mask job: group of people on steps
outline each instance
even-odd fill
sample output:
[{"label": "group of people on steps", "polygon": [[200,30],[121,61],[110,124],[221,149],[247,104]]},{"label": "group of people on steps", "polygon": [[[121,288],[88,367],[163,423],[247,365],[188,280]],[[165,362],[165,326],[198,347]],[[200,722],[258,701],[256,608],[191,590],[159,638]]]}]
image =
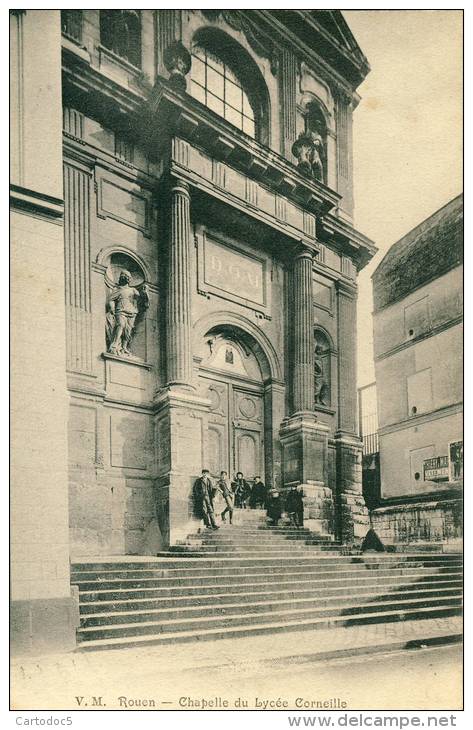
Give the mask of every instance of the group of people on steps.
[{"label": "group of people on steps", "polygon": [[216,514],[220,514],[221,521],[232,524],[234,508],[249,509],[265,509],[268,523],[276,526],[285,512],[292,526],[303,527],[304,517],[303,492],[301,488],[296,485],[292,486],[283,497],[278,489],[272,488],[267,488],[259,475],[255,476],[251,484],[244,478],[243,472],[237,472],[234,480],[230,481],[227,471],[221,471],[219,479],[214,482],[208,469],[203,469],[201,475],[195,482],[193,492],[195,515],[203,520],[206,528],[211,529],[219,529],[216,519]]}]

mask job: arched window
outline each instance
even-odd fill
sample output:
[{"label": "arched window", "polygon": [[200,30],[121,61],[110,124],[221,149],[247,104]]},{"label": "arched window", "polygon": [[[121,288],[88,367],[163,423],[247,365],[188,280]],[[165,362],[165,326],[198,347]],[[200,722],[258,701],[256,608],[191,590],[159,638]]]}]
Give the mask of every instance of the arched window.
[{"label": "arched window", "polygon": [[314,398],[315,408],[320,405],[330,407],[331,403],[331,352],[330,343],[325,333],[320,330],[316,330],[314,334],[314,347],[315,351],[314,364]]},{"label": "arched window", "polygon": [[196,44],[192,50],[192,59],[190,93],[199,101],[242,131],[252,137],[256,137],[257,131],[257,123],[254,105],[244,87],[239,76],[235,71],[235,66],[212,52],[204,45]]},{"label": "arched window", "polygon": [[101,44],[134,66],[141,68],[141,19],[139,10],[100,10],[100,34]]}]

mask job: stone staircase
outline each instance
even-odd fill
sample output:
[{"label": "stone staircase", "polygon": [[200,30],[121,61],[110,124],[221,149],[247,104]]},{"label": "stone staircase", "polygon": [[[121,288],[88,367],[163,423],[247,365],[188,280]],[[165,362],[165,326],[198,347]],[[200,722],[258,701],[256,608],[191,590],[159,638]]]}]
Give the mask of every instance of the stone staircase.
[{"label": "stone staircase", "polygon": [[376,623],[446,617],[461,614],[462,563],[460,555],[438,553],[345,555],[341,547],[327,537],[289,526],[266,527],[263,511],[235,510],[235,525],[222,525],[221,530],[201,530],[154,558],[117,558],[73,563],[71,582],[79,588],[80,608],[79,648],[85,650],[215,639]]}]

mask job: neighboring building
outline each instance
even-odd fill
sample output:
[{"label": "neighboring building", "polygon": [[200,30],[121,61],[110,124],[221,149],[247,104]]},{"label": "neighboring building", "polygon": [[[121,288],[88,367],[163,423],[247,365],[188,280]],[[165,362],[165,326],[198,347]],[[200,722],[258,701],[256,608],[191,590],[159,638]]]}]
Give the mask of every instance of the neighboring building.
[{"label": "neighboring building", "polygon": [[360,435],[363,444],[362,465],[362,474],[363,496],[369,511],[379,505],[380,497],[380,472],[378,422],[376,383],[371,383],[358,389],[359,409],[359,419]]},{"label": "neighboring building", "polygon": [[350,543],[363,537],[369,522],[361,491],[361,445],[357,430],[356,353],[357,274],[377,250],[353,225],[352,114],[359,100],[356,90],[370,68],[339,11],[193,10],[11,10],[11,159],[13,343],[12,620],[16,647],[51,650],[74,645],[76,610],[69,583],[70,557],[151,554],[193,531],[192,485],[203,467],[260,476],[283,490],[293,483],[304,484],[307,524],[322,533],[335,533]]},{"label": "neighboring building", "polygon": [[463,198],[459,195],[392,246],[373,274],[374,309],[374,346],[379,418],[379,440],[381,475],[381,505],[372,515],[374,526],[386,542],[449,541],[460,537],[463,478],[462,298],[463,286]]}]

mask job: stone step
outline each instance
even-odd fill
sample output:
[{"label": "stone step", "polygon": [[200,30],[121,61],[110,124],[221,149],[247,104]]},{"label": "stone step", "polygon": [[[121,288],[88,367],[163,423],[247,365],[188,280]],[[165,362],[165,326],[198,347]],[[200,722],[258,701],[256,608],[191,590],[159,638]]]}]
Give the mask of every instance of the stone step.
[{"label": "stone step", "polygon": [[254,550],[282,550],[289,551],[300,550],[305,548],[326,550],[327,549],[332,551],[336,554],[340,554],[340,549],[337,545],[327,542],[315,542],[308,540],[269,540],[265,541],[233,539],[209,539],[203,540],[193,539],[191,540],[181,541],[170,547],[170,551],[191,547],[195,549],[199,548],[225,548],[237,551]]},{"label": "stone step", "polygon": [[349,562],[337,564],[313,561],[309,563],[302,561],[270,566],[264,564],[242,565],[220,565],[217,561],[212,565],[199,565],[201,561],[191,564],[183,558],[180,565],[176,564],[170,569],[153,569],[136,571],[132,569],[113,571],[81,571],[73,574],[72,583],[121,579],[133,579],[140,580],[149,578],[160,579],[168,579],[186,577],[207,577],[229,575],[239,577],[262,572],[269,576],[274,575],[281,575],[289,572],[318,574],[323,577],[332,574],[340,575],[340,573],[377,574],[381,571],[386,571],[390,572],[403,570],[408,572],[414,568],[436,572],[454,572],[462,569],[461,563],[444,562],[426,563],[422,561],[410,562],[391,562],[371,564]]},{"label": "stone step", "polygon": [[264,511],[235,510],[235,525],[224,524],[220,530],[199,530],[154,557],[140,558],[92,558],[75,561],[71,567],[71,582],[79,588],[80,627],[77,632],[83,648],[111,648],[139,644],[190,641],[362,624],[452,616],[461,613],[462,556],[438,551],[420,554],[414,551],[401,553],[352,554],[329,535],[285,524],[276,527],[268,526]]},{"label": "stone step", "polygon": [[291,544],[301,542],[306,542],[310,544],[314,544],[331,545],[341,550],[341,545],[333,540],[329,540],[321,536],[315,536],[310,534],[301,533],[289,534],[285,535],[281,534],[264,534],[264,532],[243,534],[242,532],[230,532],[225,530],[217,531],[213,530],[202,534],[198,533],[188,535],[185,540],[179,540],[174,544],[185,544],[189,542],[232,543],[236,543],[243,544],[247,543],[258,544]]},{"label": "stone step", "polygon": [[457,588],[462,586],[462,573],[453,576],[423,575],[368,577],[340,580],[336,578],[321,580],[297,576],[273,583],[260,580],[230,583],[218,581],[212,584],[204,583],[188,586],[176,585],[140,588],[98,589],[80,592],[80,606],[85,610],[88,603],[109,602],[135,600],[176,599],[192,603],[196,598],[204,598],[217,596],[240,595],[251,601],[252,594],[292,596],[297,594],[304,595],[334,595],[346,592],[353,594],[369,589],[396,591],[415,589],[420,587]]},{"label": "stone step", "polygon": [[270,572],[255,570],[230,571],[217,568],[213,571],[197,572],[184,569],[180,572],[174,570],[172,575],[152,575],[148,577],[137,577],[132,574],[128,577],[103,577],[98,579],[94,576],[88,579],[74,579],[74,584],[78,586],[79,591],[88,591],[100,589],[134,588],[200,585],[204,583],[211,583],[218,584],[222,582],[243,584],[253,582],[256,577],[266,582],[279,582],[288,578],[321,581],[328,578],[338,581],[345,581],[349,579],[360,580],[366,578],[390,576],[394,578],[398,576],[408,576],[413,573],[425,576],[437,575],[442,578],[459,574],[459,566],[453,566],[430,568],[421,566],[393,567],[367,571],[362,567],[356,566],[349,570],[337,570],[334,576],[333,570],[308,569],[303,566],[295,566],[291,569],[274,570]]},{"label": "stone step", "polygon": [[[204,629],[211,628],[217,622],[228,627],[237,620],[248,625],[262,621],[268,622],[276,622],[281,619],[289,621],[311,618],[323,618],[339,616],[355,616],[369,611],[371,613],[440,607],[461,608],[461,597],[427,598],[412,599],[392,598],[388,596],[379,601],[366,604],[354,603],[353,599],[337,600],[331,605],[324,607],[309,601],[302,601],[302,605],[294,607],[290,605],[272,607],[263,604],[258,611],[255,606],[242,606],[238,603],[230,609],[212,611],[208,608],[185,608],[174,611],[166,609],[147,612],[139,612],[100,614],[93,619],[89,616],[84,619],[89,625],[80,628],[79,632],[90,638],[110,637],[124,635],[138,635],[149,632],[151,626],[153,633],[163,633],[167,631],[184,631],[193,628]],[[96,625],[90,625],[95,619]]]},{"label": "stone step", "polygon": [[358,602],[376,602],[389,599],[401,600],[426,598],[427,599],[452,596],[461,598],[462,585],[442,587],[429,584],[425,585],[411,585],[406,587],[382,590],[375,586],[367,586],[351,590],[349,597],[340,590],[278,591],[243,593],[226,593],[154,599],[140,599],[116,601],[97,601],[80,604],[82,625],[88,625],[89,618],[93,620],[100,616],[120,616],[132,614],[140,615],[148,611],[169,611],[177,617],[179,611],[184,610],[192,612],[209,611],[217,615],[236,608],[246,611],[258,611],[265,607],[273,611],[280,607],[322,606],[351,604],[355,595]]},{"label": "stone step", "polygon": [[[357,556],[329,555],[313,553],[303,564],[317,563],[336,568],[336,566],[356,563],[374,567],[376,565],[388,565],[392,563],[401,563],[422,562],[429,565],[438,564],[461,564],[461,557],[454,554],[441,554],[421,556],[417,554],[378,554]],[[79,573],[88,572],[96,572],[122,569],[139,571],[152,569],[166,571],[175,567],[182,569],[184,560],[177,558],[158,558],[141,562],[114,562],[91,562],[85,561],[71,565],[71,572],[74,577]],[[200,570],[204,567],[229,566],[237,569],[240,565],[244,568],[251,567],[252,562],[269,567],[289,564],[293,558],[272,560],[267,558],[254,560],[237,556],[226,560],[217,556],[210,559],[189,559],[189,565],[193,565]],[[300,557],[298,554],[293,560],[300,561]]]},{"label": "stone step", "polygon": [[78,628],[78,636],[84,643],[81,647],[90,649],[148,643],[173,643],[179,641],[188,641],[235,637],[248,635],[323,628],[335,626],[362,625],[368,623],[403,621],[409,619],[437,618],[461,614],[461,609],[459,605],[416,607],[405,606],[399,607],[380,606],[365,608],[363,612],[351,615],[334,615],[327,611],[319,616],[309,615],[305,612],[269,615],[263,614],[239,614],[237,623],[231,618],[218,621],[218,626],[214,620],[208,621],[206,628],[200,618],[193,622],[188,620],[180,622],[148,622],[140,624],[124,624],[120,626]]},{"label": "stone step", "polygon": [[232,549],[228,546],[205,546],[196,548],[189,546],[174,546],[171,550],[156,553],[160,557],[185,557],[205,558],[209,556],[220,556],[223,558],[231,558],[240,557],[244,559],[252,558],[279,557],[288,559],[296,557],[310,557],[315,554],[319,553],[323,553],[331,555],[339,555],[339,552],[329,547],[325,548],[323,547],[302,545],[293,549],[275,546],[267,547],[258,546],[250,548],[246,547]]}]

